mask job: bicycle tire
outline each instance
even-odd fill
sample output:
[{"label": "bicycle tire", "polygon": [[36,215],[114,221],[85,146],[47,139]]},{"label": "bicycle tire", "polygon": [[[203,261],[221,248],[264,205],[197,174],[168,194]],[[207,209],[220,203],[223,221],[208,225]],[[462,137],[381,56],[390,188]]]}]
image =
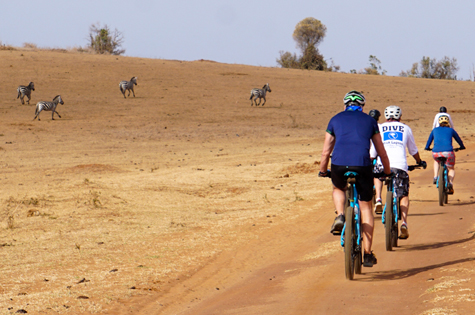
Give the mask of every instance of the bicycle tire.
[{"label": "bicycle tire", "polygon": [[438,174],[438,184],[439,202],[439,206],[443,206],[444,205],[446,190],[445,191],[445,187],[444,168],[446,166],[441,163]]},{"label": "bicycle tire", "polygon": [[[392,248],[397,247],[398,245],[398,236],[399,238],[398,232],[399,234],[398,224],[394,215],[393,215],[392,234],[391,233],[392,243]],[[400,200],[398,197],[397,201],[397,205],[396,203],[397,209],[398,217],[401,218],[400,204]]]},{"label": "bicycle tire", "polygon": [[362,272],[362,262],[363,258],[362,251],[362,247],[360,247],[360,250],[355,253],[355,274],[361,274]]},{"label": "bicycle tire", "polygon": [[354,257],[355,244],[354,239],[355,232],[354,221],[354,208],[350,206],[346,208],[345,215],[346,220],[345,225],[344,245],[345,259],[345,275],[347,280],[353,280],[355,268]]},{"label": "bicycle tire", "polygon": [[386,251],[392,251],[392,236],[394,216],[393,211],[393,195],[392,191],[388,191],[386,198],[385,222],[385,235]]},{"label": "bicycle tire", "polygon": [[349,184],[345,193],[346,195],[345,209],[350,206],[350,201],[352,198],[350,191],[352,188],[351,184],[350,186]]}]

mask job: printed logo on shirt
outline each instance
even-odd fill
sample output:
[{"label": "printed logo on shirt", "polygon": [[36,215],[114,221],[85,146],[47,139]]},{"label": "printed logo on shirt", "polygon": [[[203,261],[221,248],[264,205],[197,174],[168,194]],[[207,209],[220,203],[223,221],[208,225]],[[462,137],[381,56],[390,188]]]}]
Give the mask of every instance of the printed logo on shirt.
[{"label": "printed logo on shirt", "polygon": [[401,132],[390,131],[392,132],[387,132],[383,133],[383,141],[392,140],[403,141],[403,133]]}]

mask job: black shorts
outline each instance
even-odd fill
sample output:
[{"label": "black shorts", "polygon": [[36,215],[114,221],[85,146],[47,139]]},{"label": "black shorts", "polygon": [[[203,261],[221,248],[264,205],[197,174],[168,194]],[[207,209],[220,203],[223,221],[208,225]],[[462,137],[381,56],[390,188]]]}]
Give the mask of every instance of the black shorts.
[{"label": "black shorts", "polygon": [[371,201],[373,197],[373,166],[340,166],[331,164],[331,177],[333,185],[337,188],[341,190],[346,191],[347,187],[347,181],[344,175],[346,172],[351,171],[358,173],[359,175],[357,178],[355,186],[358,194],[358,199],[362,201]]}]

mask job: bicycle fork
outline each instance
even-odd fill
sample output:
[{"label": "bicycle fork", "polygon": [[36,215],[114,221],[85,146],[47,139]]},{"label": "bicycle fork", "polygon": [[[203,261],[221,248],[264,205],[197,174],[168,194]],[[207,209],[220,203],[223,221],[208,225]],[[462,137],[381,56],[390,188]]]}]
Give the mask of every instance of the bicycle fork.
[{"label": "bicycle fork", "polygon": [[[398,219],[397,202],[397,198],[396,194],[393,189],[391,193],[393,194],[393,212],[395,220],[395,222],[398,222],[399,217]],[[385,216],[386,212],[387,204],[385,204],[383,209],[382,218],[382,223],[384,226],[385,222]]]}]

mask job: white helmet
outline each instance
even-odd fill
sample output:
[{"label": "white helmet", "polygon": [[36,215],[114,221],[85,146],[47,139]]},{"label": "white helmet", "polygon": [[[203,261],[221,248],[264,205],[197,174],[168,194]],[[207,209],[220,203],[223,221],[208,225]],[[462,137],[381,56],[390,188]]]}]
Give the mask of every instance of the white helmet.
[{"label": "white helmet", "polygon": [[384,113],[386,120],[393,119],[399,120],[401,118],[402,114],[400,107],[394,105],[390,105],[392,106],[388,106],[385,110]]}]

